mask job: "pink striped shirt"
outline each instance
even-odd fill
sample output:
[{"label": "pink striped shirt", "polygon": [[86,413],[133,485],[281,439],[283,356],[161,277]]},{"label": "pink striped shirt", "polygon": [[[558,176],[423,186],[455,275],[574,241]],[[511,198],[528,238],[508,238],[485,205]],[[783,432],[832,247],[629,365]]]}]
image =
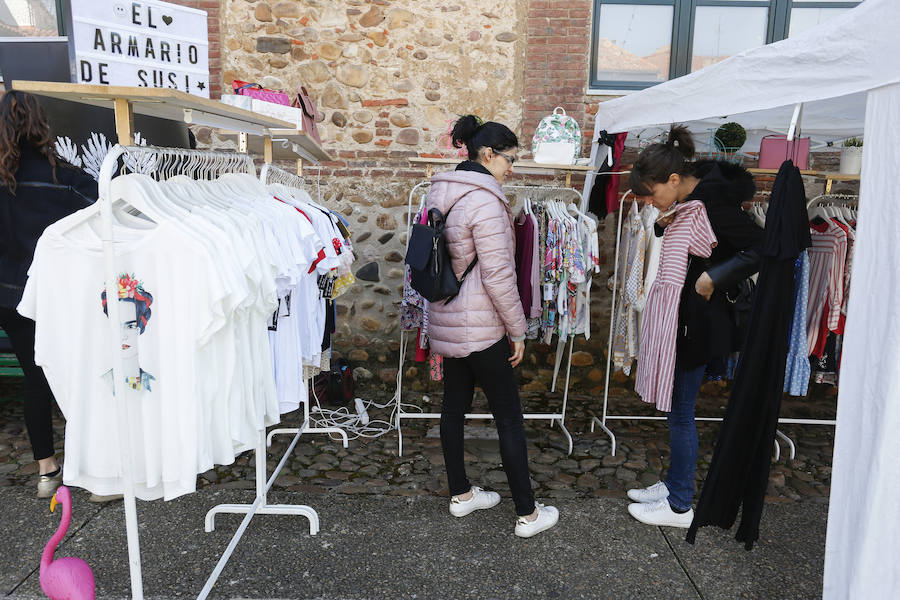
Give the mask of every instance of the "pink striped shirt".
[{"label": "pink striped shirt", "polygon": [[676,352],[678,313],[681,291],[685,283],[689,262],[688,254],[708,258],[717,242],[703,203],[695,200],[678,205],[674,222],[666,227],[662,243],[659,271],[650,290],[645,310],[641,334],[635,389],[646,403],[654,403],[659,411],[669,412],[671,408]]},{"label": "pink striped shirt", "polygon": [[813,356],[824,330],[820,326],[824,319],[827,326],[825,332],[839,329],[844,293],[844,271],[847,253],[847,234],[830,220],[823,224],[811,226],[812,245],[809,249],[810,267],[810,289],[807,316],[807,331],[808,353]]}]

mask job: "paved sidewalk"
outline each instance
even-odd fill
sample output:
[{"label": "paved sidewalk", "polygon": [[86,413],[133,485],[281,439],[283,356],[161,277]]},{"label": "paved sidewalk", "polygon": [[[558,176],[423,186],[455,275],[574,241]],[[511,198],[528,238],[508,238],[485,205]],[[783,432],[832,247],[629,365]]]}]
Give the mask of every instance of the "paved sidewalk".
[{"label": "paved sidewalk", "polygon": [[[634,522],[627,514],[624,501],[613,499],[579,499],[559,501],[560,525],[527,541],[514,537],[512,502],[458,520],[447,513],[446,499],[435,497],[360,496],[277,492],[271,498],[278,503],[307,503],[318,511],[322,531],[310,537],[306,519],[295,516],[260,516],[254,519],[210,596],[217,598],[292,598],[348,600],[482,598],[486,599],[675,598],[731,599],[738,598],[817,598],[821,595],[826,505],[809,502],[766,505],[760,542],[752,552],[745,552],[728,531],[702,528],[694,547],[684,542],[684,530],[650,527]],[[203,533],[203,513],[216,503],[250,501],[252,491],[203,491],[172,502],[138,503],[145,593],[148,598],[196,597],[239,522],[239,515],[219,515],[214,533]],[[0,559],[0,589],[11,598],[41,598],[37,569],[41,549],[59,522],[47,503],[20,486],[0,489],[0,538],[6,541]],[[122,503],[98,507],[87,502],[87,493],[77,490],[70,534],[56,556],[78,556],[91,564],[97,580],[97,598],[128,597],[129,583]]]},{"label": "paved sidewalk", "polygon": [[[573,454],[567,456],[568,444],[557,426],[551,427],[547,421],[525,421],[534,492],[543,498],[562,499],[605,497],[625,498],[625,489],[656,483],[668,462],[668,429],[662,421],[609,421],[617,439],[617,454],[612,457],[610,439],[598,428],[590,433],[591,412],[598,409],[596,398],[571,393],[566,425],[575,441]],[[395,430],[377,439],[355,439],[347,449],[323,435],[311,435],[299,443],[275,486],[288,491],[311,492],[337,491],[345,494],[430,495],[447,493],[443,458],[437,433],[437,420],[405,420],[403,424],[404,454],[399,456]],[[787,502],[809,499],[825,503],[829,495],[834,428],[819,426],[785,426],[781,429],[797,443],[797,457],[789,461],[787,445],[782,444],[782,456],[772,464],[768,501]],[[1,401],[0,406],[0,487],[14,485],[34,488],[37,465],[33,462],[24,426],[21,401]],[[509,494],[497,443],[495,429],[491,421],[470,421],[466,426],[473,439],[466,440],[466,459],[471,482]],[[230,465],[224,465],[201,475],[197,485],[202,489],[252,488],[254,457],[247,452]],[[786,400],[783,415],[811,418],[833,418],[834,400]],[[698,422],[700,450],[697,473],[698,491],[702,485],[720,427],[718,423]],[[528,412],[558,410],[559,394],[531,394],[522,398]],[[659,414],[636,398],[611,398],[611,407],[634,414]],[[713,396],[699,398],[697,415],[722,415],[727,400]],[[269,453],[269,470],[274,468],[289,443],[291,436],[278,436]],[[64,422],[60,415],[55,422],[57,449],[62,450]],[[284,415],[283,427],[298,426],[298,413]],[[390,419],[390,409],[372,410],[371,418]],[[436,400],[422,405],[420,394],[416,401],[427,410],[440,410]],[[486,410],[483,399],[476,400],[474,411]]]},{"label": "paved sidewalk", "polygon": [[[663,422],[611,421],[619,445],[615,457],[603,431],[589,432],[591,412],[598,409],[597,398],[571,393],[566,424],[576,441],[572,455],[559,429],[545,422],[525,421],[535,497],[560,508],[562,521],[555,529],[528,541],[513,536],[514,514],[497,446],[490,421],[467,424],[466,461],[471,481],[501,493],[501,506],[456,520],[448,514],[446,481],[435,421],[404,421],[404,456],[398,456],[396,431],[377,439],[351,441],[348,449],[320,434],[301,439],[276,482],[269,502],[308,504],[318,511],[322,530],[312,538],[303,517],[262,515],[254,519],[211,597],[332,599],[345,600],[476,598],[480,599],[603,598],[820,598],[833,439],[833,427],[783,427],[797,444],[797,458],[773,461],[759,544],[750,553],[732,539],[733,533],[710,528],[700,530],[695,547],[684,543],[684,530],[654,528],[637,523],[627,514],[625,490],[655,482],[668,461],[667,429]],[[215,533],[203,532],[203,514],[216,503],[253,501],[253,453],[249,453],[198,478],[198,492],[171,502],[138,503],[147,598],[196,597],[239,523],[239,515],[219,515]],[[0,557],[0,592],[15,598],[41,598],[37,570],[41,549],[58,525],[60,516],[49,513],[49,501],[35,498],[36,468],[24,430],[19,384],[6,381],[0,391]],[[127,597],[130,590],[122,505],[91,505],[84,490],[75,490],[75,513],[70,531],[56,556],[80,556],[94,568],[99,598]],[[833,418],[833,397],[785,401],[783,416]],[[698,490],[706,473],[720,425],[699,422]],[[721,415],[726,402],[713,387],[698,402],[698,415]],[[559,395],[531,394],[523,398],[527,411],[544,412],[559,405]],[[611,400],[617,411],[652,414],[638,399],[626,395]],[[277,464],[290,438],[277,438],[267,457],[270,471]],[[61,441],[65,422],[59,416],[54,422]],[[286,416],[284,427],[297,423],[297,414]],[[372,418],[388,419],[390,411],[376,411]]]}]

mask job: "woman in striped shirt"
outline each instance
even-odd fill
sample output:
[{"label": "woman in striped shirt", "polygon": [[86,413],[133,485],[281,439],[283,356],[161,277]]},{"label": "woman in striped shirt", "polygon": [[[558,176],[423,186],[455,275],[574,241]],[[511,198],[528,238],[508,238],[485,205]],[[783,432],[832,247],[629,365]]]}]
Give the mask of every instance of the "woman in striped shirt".
[{"label": "woman in striped shirt", "polygon": [[[662,406],[671,408],[668,417],[671,454],[667,478],[647,488],[630,490],[627,495],[635,502],[629,506],[629,512],[639,521],[653,525],[689,527],[693,516],[694,481],[698,451],[698,442],[693,409],[707,363],[739,348],[742,339],[731,318],[727,294],[734,298],[737,284],[758,270],[762,230],[742,209],[743,202],[751,200],[755,194],[755,185],[751,174],[742,167],[725,161],[693,161],[694,142],[686,127],[672,127],[666,142],[649,146],[641,152],[631,172],[631,187],[636,195],[645,197],[664,214],[679,203],[701,201],[716,240],[707,259],[692,252],[678,303],[677,331],[674,348],[674,360],[659,362],[675,370],[670,403],[663,401]],[[672,215],[657,224],[656,236],[662,236],[665,228],[676,216]]]}]

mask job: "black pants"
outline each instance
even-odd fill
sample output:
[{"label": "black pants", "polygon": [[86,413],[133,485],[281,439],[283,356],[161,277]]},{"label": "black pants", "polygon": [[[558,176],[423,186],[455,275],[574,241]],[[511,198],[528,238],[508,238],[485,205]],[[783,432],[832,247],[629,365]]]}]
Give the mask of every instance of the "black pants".
[{"label": "black pants", "polygon": [[464,455],[464,414],[471,410],[476,381],[484,391],[498,431],[501,456],[518,516],[530,515],[536,510],[529,474],[523,415],[514,372],[508,360],[511,354],[508,340],[504,338],[488,348],[463,358],[445,358],[443,364],[444,394],[440,426],[441,440],[451,495],[465,494],[471,486],[465,472]]},{"label": "black pants", "polygon": [[14,309],[0,307],[0,326],[7,334],[25,376],[25,422],[30,439],[35,461],[54,456],[52,420],[51,410],[54,398],[43,372],[34,362],[35,322],[18,314]]}]

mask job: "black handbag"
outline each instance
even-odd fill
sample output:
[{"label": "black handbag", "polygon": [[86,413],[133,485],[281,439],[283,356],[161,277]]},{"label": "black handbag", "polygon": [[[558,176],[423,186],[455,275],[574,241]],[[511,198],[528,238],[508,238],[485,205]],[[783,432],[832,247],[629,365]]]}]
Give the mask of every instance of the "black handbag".
[{"label": "black handbag", "polygon": [[724,294],[728,302],[729,313],[734,329],[733,349],[738,350],[742,347],[749,330],[749,325],[756,289],[756,283],[750,278],[746,278],[738,283],[733,290],[728,291]]},{"label": "black handbag", "polygon": [[430,302],[444,300],[445,304],[453,300],[458,294],[465,278],[474,267],[478,260],[477,256],[468,266],[461,278],[457,279],[452,269],[451,258],[444,235],[447,215],[443,215],[438,209],[433,208],[428,211],[427,224],[413,224],[404,262],[410,267],[411,287]]},{"label": "black handbag", "polygon": [[330,370],[321,372],[313,377],[310,383],[311,391],[320,404],[333,407],[352,406],[355,393],[355,383],[351,366],[343,357],[332,361]]}]

